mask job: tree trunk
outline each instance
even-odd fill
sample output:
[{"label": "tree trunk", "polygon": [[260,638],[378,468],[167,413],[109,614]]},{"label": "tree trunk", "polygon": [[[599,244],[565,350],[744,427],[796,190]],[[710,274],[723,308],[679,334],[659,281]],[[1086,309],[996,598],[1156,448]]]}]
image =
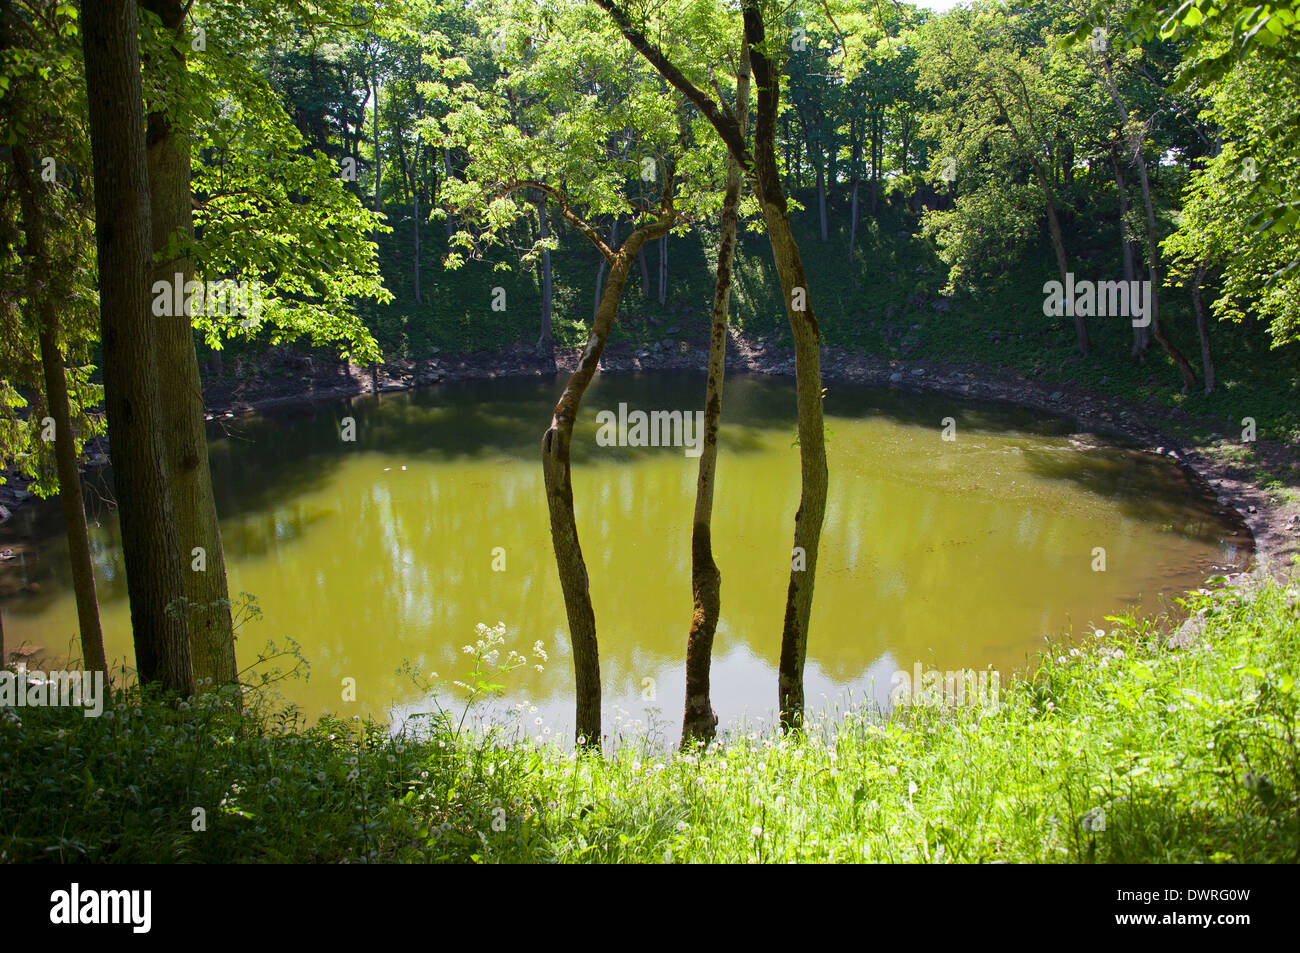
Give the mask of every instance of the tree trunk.
[{"label": "tree trunk", "polygon": [[[603,291],[605,274],[608,267],[608,261],[602,256],[596,278],[595,293],[593,307],[593,323],[596,321],[603,298]],[[619,221],[620,216],[616,215],[612,223],[607,244],[612,248],[616,246]]]},{"label": "tree trunk", "polygon": [[856,247],[856,238],[859,216],[859,182],[855,176],[851,190],[851,212],[849,256],[850,263],[852,262]]},{"label": "tree trunk", "polygon": [[[222,686],[237,682],[237,669],[227,577],[208,459],[204,405],[191,317],[186,313],[157,319],[155,335],[167,451],[167,479],[176,519],[177,543],[185,569],[188,628],[196,685]],[[184,283],[195,275],[193,259],[169,254],[169,245],[176,240],[188,241],[193,238],[190,143],[162,111],[147,115],[147,146],[153,249],[156,263],[151,281],[171,282],[179,272]],[[178,0],[145,0],[144,7],[159,16],[166,31],[181,33],[187,5]],[[172,46],[178,62],[155,66],[162,88],[171,85],[171,70],[186,70],[182,45]],[[196,564],[194,549],[201,549],[203,562]]]},{"label": "tree trunk", "polygon": [[881,121],[878,114],[871,117],[871,173],[872,185],[871,208],[873,219],[878,218],[879,212],[880,172],[882,149],[880,140],[881,128]]},{"label": "tree trunk", "polygon": [[852,263],[856,247],[856,237],[859,214],[858,196],[861,158],[861,143],[855,119],[851,121],[850,130],[852,145],[852,152],[850,162],[851,190],[850,213],[850,232],[849,259]]},{"label": "tree trunk", "polygon": [[[20,141],[12,146],[15,175],[20,198],[23,230],[26,234],[28,254],[28,307],[39,314],[39,345],[48,411],[54,423],[54,447],[61,505],[64,518],[78,616],[83,664],[87,670],[108,673],[97,600],[93,567],[63,360],[59,350],[58,306],[51,283],[51,265],[45,233],[45,224],[31,160]],[[0,666],[3,662],[3,652],[0,646]],[[0,24],[0,36],[6,30]]]},{"label": "tree trunk", "polygon": [[382,174],[381,169],[380,136],[380,91],[378,61],[374,63],[373,84],[373,117],[374,135],[373,139],[375,171],[373,206],[375,212],[379,213],[381,209],[380,192]]},{"label": "tree trunk", "polygon": [[[444,147],[443,152],[444,182],[449,181],[451,177],[451,164],[448,150]],[[451,216],[448,212],[445,222],[445,231],[446,237],[449,243],[455,231]]]},{"label": "tree trunk", "polygon": [[816,181],[817,183],[819,215],[820,241],[824,242],[828,241],[827,201],[826,191],[825,154],[819,143],[817,153]]},{"label": "tree trunk", "polygon": [[[787,201],[780,184],[775,154],[775,134],[779,100],[779,73],[765,54],[765,27],[757,0],[743,0],[746,41],[750,47],[757,100],[757,118],[753,159],[755,184],[783,291],[787,315],[794,338],[801,475],[801,496],[795,519],[794,548],[803,550],[803,562],[792,561],[784,619],[778,683],[778,698],[781,724],[787,731],[802,727],[805,703],[803,677],[813,592],[828,485],[820,365],[820,332],[810,298],[800,254],[790,227]],[[796,288],[802,293],[804,310],[795,309]]]},{"label": "tree trunk", "polygon": [[[552,271],[551,254],[548,248],[542,254],[541,260],[542,282],[542,296],[541,323],[538,344],[538,348],[547,351],[552,350],[553,340],[552,315]],[[540,238],[545,239],[550,237],[547,209],[547,200],[544,194],[538,197],[537,203]]]},{"label": "tree trunk", "polygon": [[[1043,194],[1051,238],[1063,289],[1068,283],[1068,263],[1063,241],[1063,236],[1050,185],[1040,164],[1035,161],[1034,169],[1038,183]],[[1086,317],[1077,313],[1077,309],[1072,308],[1077,345],[1082,355],[1087,356],[1090,352],[1090,341]]]},{"label": "tree trunk", "polygon": [[[727,184],[723,202],[709,350],[703,439],[698,471],[692,537],[692,574],[693,614],[687,642],[685,703],[681,746],[685,750],[693,739],[712,740],[718,720],[711,703],[711,657],[720,611],[721,574],[712,554],[711,528],[728,331],[728,314],[738,222],[738,210],[741,180],[739,163],[729,157],[727,167]],[[747,48],[742,42],[741,65],[737,79],[737,114],[743,139],[746,131],[750,83]]]},{"label": "tree trunk", "polygon": [[668,236],[666,232],[659,240],[658,300],[660,306],[666,306],[668,291]]},{"label": "tree trunk", "polygon": [[646,239],[656,237],[671,227],[671,218],[635,229],[610,262],[609,276],[582,356],[554,410],[553,419],[542,440],[542,462],[554,551],[568,620],[574,660],[576,692],[576,738],[578,745],[599,748],[601,741],[601,692],[597,638],[587,572],[578,537],[571,479],[570,445],[581,400],[595,373],[619,306],[622,292],[637,251]]},{"label": "tree trunk", "polygon": [[[1122,164],[1117,157],[1112,157],[1112,161],[1120,203],[1120,225],[1123,274],[1125,282],[1130,283],[1135,279],[1134,248],[1128,228],[1128,222],[1130,206],[1127,183]],[[1149,326],[1134,326],[1131,355],[1143,360],[1149,347],[1150,335]]]},{"label": "tree trunk", "polygon": [[190,696],[194,687],[185,615],[182,610],[185,588],[173,507],[166,488],[166,452],[148,282],[151,266],[151,231],[137,12],[134,0],[99,0],[82,5],[81,22],[95,188],[96,228],[105,398],[139,680]]},{"label": "tree trunk", "polygon": [[1139,149],[1135,155],[1146,212],[1147,228],[1146,242],[1151,285],[1149,299],[1150,327],[1152,335],[1178,367],[1183,381],[1183,392],[1187,393],[1196,382],[1194,371],[1186,358],[1167,336],[1159,317],[1159,304],[1158,247],[1156,239],[1156,223],[1146,163]]},{"label": "tree trunk", "polygon": [[637,259],[639,264],[641,280],[641,290],[643,298],[648,299],[650,298],[652,291],[644,245],[638,252]]},{"label": "tree trunk", "polygon": [[1192,299],[1201,349],[1206,395],[1212,394],[1216,385],[1216,373],[1207,324],[1205,309],[1203,304],[1202,293],[1207,264],[1203,262],[1198,265],[1193,277],[1192,288]]},{"label": "tree trunk", "polygon": [[414,296],[416,304],[422,304],[422,300],[420,288],[420,210],[418,184],[416,180],[416,166],[418,162],[418,154],[413,154],[410,172],[411,182],[411,193],[413,204],[413,268]]}]

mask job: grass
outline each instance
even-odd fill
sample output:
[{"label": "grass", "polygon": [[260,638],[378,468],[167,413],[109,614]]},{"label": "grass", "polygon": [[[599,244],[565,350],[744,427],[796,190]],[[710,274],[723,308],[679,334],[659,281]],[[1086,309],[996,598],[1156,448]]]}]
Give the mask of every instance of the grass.
[{"label": "grass", "polygon": [[182,862],[771,862],[778,861],[1005,862],[1295,862],[1300,856],[1300,708],[1295,678],[1300,661],[1300,590],[1268,580],[1255,587],[1190,593],[1185,606],[1203,633],[1192,647],[1173,650],[1153,622],[1116,617],[1111,631],[1045,654],[1031,677],[1005,687],[997,710],[912,707],[884,719],[863,711],[817,719],[799,736],[739,733],[705,751],[659,756],[647,741],[624,740],[600,756],[458,731],[453,714],[436,716],[417,739],[327,718],[311,728],[251,703],[241,715],[212,695],[180,703],[123,692],[99,720],[68,709],[12,709],[0,714],[0,858],[7,861]]}]

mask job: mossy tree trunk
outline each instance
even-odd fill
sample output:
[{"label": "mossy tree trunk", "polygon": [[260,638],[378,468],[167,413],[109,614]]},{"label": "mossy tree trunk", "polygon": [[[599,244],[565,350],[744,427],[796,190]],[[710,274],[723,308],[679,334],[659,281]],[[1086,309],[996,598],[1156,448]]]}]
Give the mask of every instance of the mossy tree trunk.
[{"label": "mossy tree trunk", "polygon": [[[228,686],[238,679],[228,584],[208,457],[204,405],[191,316],[185,313],[157,319],[155,331],[160,374],[159,386],[163,409],[168,485],[175,513],[178,545],[183,561],[192,665],[197,685]],[[154,260],[153,281],[188,282],[196,276],[193,259],[177,250],[193,238],[190,142],[164,110],[147,114],[147,151]],[[165,30],[176,38],[172,48],[177,62],[155,65],[164,90],[181,96],[186,73],[184,23],[188,5],[176,0],[144,0],[143,7],[159,17]]]},{"label": "mossy tree trunk", "polygon": [[[711,703],[711,663],[713,646],[720,613],[721,574],[712,553],[711,530],[728,332],[728,315],[738,223],[738,211],[741,183],[740,165],[730,157],[721,217],[720,239],[712,309],[703,438],[699,461],[692,533],[692,581],[693,613],[687,642],[685,703],[681,747],[686,749],[693,739],[712,740],[718,720]],[[742,42],[741,68],[737,78],[737,110],[743,137],[747,123],[750,78],[746,48]]]},{"label": "mossy tree trunk", "polygon": [[189,695],[194,687],[184,605],[185,588],[173,506],[167,490],[166,447],[150,301],[151,231],[137,9],[134,0],[96,0],[82,5],[81,23],[94,177],[104,387],[114,473],[139,680]]}]

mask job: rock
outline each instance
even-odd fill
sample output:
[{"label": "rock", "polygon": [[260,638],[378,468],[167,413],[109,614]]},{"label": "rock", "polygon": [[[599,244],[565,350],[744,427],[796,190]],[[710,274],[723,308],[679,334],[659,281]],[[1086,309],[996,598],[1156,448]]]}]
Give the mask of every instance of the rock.
[{"label": "rock", "polygon": [[900,383],[904,380],[902,372],[895,372],[890,375],[889,380],[890,383]]},{"label": "rock", "polygon": [[1060,401],[1063,397],[1063,392],[1059,391],[1055,391],[1050,395],[1049,399],[1053,401]]},{"label": "rock", "polygon": [[923,368],[916,368],[911,371],[912,376],[924,376],[926,372]]},{"label": "rock", "polygon": [[11,515],[10,511],[2,505],[0,505],[0,523],[7,521]]}]

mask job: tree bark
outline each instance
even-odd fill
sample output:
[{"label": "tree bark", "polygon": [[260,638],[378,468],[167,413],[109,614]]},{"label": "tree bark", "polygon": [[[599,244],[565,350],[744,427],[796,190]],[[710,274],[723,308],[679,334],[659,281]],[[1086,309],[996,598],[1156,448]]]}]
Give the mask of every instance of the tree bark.
[{"label": "tree bark", "polygon": [[[12,146],[13,162],[20,199],[23,229],[26,234],[28,253],[28,307],[38,313],[39,326],[38,335],[47,407],[54,424],[54,448],[61,506],[65,524],[78,617],[83,664],[87,670],[108,673],[97,600],[95,581],[63,359],[59,349],[58,305],[52,288],[50,254],[45,232],[45,223],[30,157],[20,141]],[[0,647],[0,666],[3,662],[3,653]]]},{"label": "tree bark", "polygon": [[1186,358],[1167,336],[1159,316],[1159,297],[1160,281],[1158,273],[1158,246],[1156,238],[1156,222],[1146,163],[1139,148],[1135,155],[1146,212],[1147,229],[1146,241],[1151,285],[1149,298],[1150,326],[1152,335],[1178,367],[1183,381],[1183,392],[1189,391],[1196,381],[1194,371]]},{"label": "tree bark", "polygon": [[[753,162],[753,176],[783,290],[787,315],[794,341],[802,492],[795,518],[794,548],[804,550],[802,565],[792,560],[784,620],[778,682],[778,697],[781,725],[787,730],[802,728],[805,703],[803,677],[813,592],[828,485],[820,365],[820,331],[811,302],[800,254],[791,230],[786,197],[782,189],[775,154],[775,135],[779,101],[779,74],[766,55],[765,26],[758,0],[744,0],[742,6],[757,98],[757,116]],[[796,288],[803,294],[804,311],[795,309]]]},{"label": "tree bark", "polygon": [[880,169],[883,150],[881,142],[881,118],[878,112],[871,117],[871,177],[872,183],[871,212],[873,219],[879,217],[879,204],[881,169]]},{"label": "tree bark", "polygon": [[[1056,210],[1052,190],[1040,163],[1034,162],[1034,169],[1039,186],[1044,198],[1050,234],[1063,288],[1068,284],[1068,262],[1064,246],[1062,230]],[[1077,313],[1077,309],[1071,308],[1075,312],[1073,318],[1076,334],[1077,345],[1082,355],[1087,356],[1090,352],[1090,340],[1086,317]]]},{"label": "tree bark", "polygon": [[827,198],[826,191],[825,152],[818,142],[817,153],[816,179],[818,196],[820,239],[821,243],[828,241]]},{"label": "tree bark", "polygon": [[648,264],[646,258],[644,244],[637,254],[637,260],[639,264],[641,280],[641,292],[643,298],[649,299],[652,293],[652,289],[648,269]]},{"label": "tree bark", "polygon": [[608,277],[583,354],[554,409],[553,418],[542,440],[542,460],[553,545],[570,630],[575,670],[576,702],[575,738],[580,746],[600,748],[601,740],[601,692],[597,638],[587,572],[578,537],[571,478],[570,445],[581,400],[596,371],[611,328],[632,263],[643,242],[667,232],[673,220],[671,215],[652,224],[635,229],[621,248],[611,257]]},{"label": "tree bark", "polygon": [[668,290],[668,237],[666,233],[659,238],[658,290],[658,301],[661,306],[666,306]]},{"label": "tree bark", "polygon": [[[711,703],[711,658],[720,611],[721,574],[713,555],[711,544],[711,526],[725,370],[729,304],[738,224],[738,211],[741,180],[739,163],[729,156],[727,167],[727,184],[723,202],[707,375],[703,440],[699,462],[692,534],[692,574],[693,614],[687,642],[685,703],[681,747],[686,750],[693,739],[712,740],[718,720]],[[737,114],[742,136],[746,133],[750,82],[747,48],[742,42],[741,66],[737,78]]]},{"label": "tree bark", "polygon": [[380,88],[378,60],[377,56],[372,65],[373,69],[373,117],[374,134],[373,138],[375,171],[373,210],[377,213],[381,211],[380,196],[381,178],[382,174],[380,144]]},{"label": "tree bark", "polygon": [[859,215],[859,189],[861,154],[861,140],[858,134],[856,118],[851,122],[850,135],[852,143],[852,152],[850,160],[851,191],[850,212],[850,232],[849,259],[852,263],[856,247],[856,238]]},{"label": "tree bark", "polygon": [[1209,395],[1214,391],[1216,384],[1216,370],[1208,330],[1205,308],[1203,304],[1202,293],[1207,266],[1206,262],[1200,262],[1192,279],[1192,299],[1201,350],[1205,385],[1205,394]]},{"label": "tree bark", "polygon": [[413,204],[413,270],[414,296],[416,304],[422,304],[420,285],[420,216],[419,193],[416,168],[418,161],[418,146],[414,151],[410,170],[411,182],[411,193]]},{"label": "tree bark", "polygon": [[[539,349],[550,351],[553,344],[552,299],[552,272],[551,253],[548,249],[543,251],[541,259],[542,289],[541,323],[538,344]],[[546,195],[540,194],[537,200],[540,239],[550,238]]]},{"label": "tree bark", "polygon": [[[450,159],[448,150],[444,147],[443,152],[444,182],[450,180],[452,172]],[[450,213],[448,213],[445,222],[445,230],[446,238],[449,244],[454,234],[455,230]]]},{"label": "tree bark", "polygon": [[[1127,183],[1122,164],[1117,157],[1112,156],[1112,161],[1120,203],[1120,228],[1123,275],[1125,281],[1131,283],[1135,276],[1135,263],[1133,243],[1128,228],[1128,221],[1130,206]],[[1143,360],[1149,347],[1150,335],[1149,326],[1134,326],[1131,355]]]},{"label": "tree bark", "polygon": [[[603,292],[605,273],[610,263],[602,256],[597,272],[593,308],[593,323],[596,321],[603,298]],[[616,215],[612,223],[607,244],[612,248],[616,246],[619,222],[619,216]]]},{"label": "tree bark", "polygon": [[[208,458],[204,405],[191,316],[184,313],[157,319],[155,333],[165,437],[168,487],[175,512],[178,545],[185,570],[188,628],[196,686],[228,686],[238,681],[232,618],[225,563]],[[173,240],[190,241],[193,235],[190,143],[163,111],[148,114],[146,139],[154,260],[152,280],[171,283],[178,272],[186,283],[196,275],[192,258],[168,252]],[[179,0],[145,0],[143,6],[160,17],[165,30],[180,35],[188,7]],[[163,89],[179,90],[186,69],[183,41],[172,46],[178,62],[157,64],[156,71]],[[203,551],[202,569],[195,569],[195,548]]]},{"label": "tree bark", "polygon": [[173,507],[166,489],[164,429],[149,297],[151,231],[137,12],[134,0],[96,0],[82,5],[81,22],[94,176],[104,387],[139,680],[189,695],[194,687],[184,606],[185,588]]}]

